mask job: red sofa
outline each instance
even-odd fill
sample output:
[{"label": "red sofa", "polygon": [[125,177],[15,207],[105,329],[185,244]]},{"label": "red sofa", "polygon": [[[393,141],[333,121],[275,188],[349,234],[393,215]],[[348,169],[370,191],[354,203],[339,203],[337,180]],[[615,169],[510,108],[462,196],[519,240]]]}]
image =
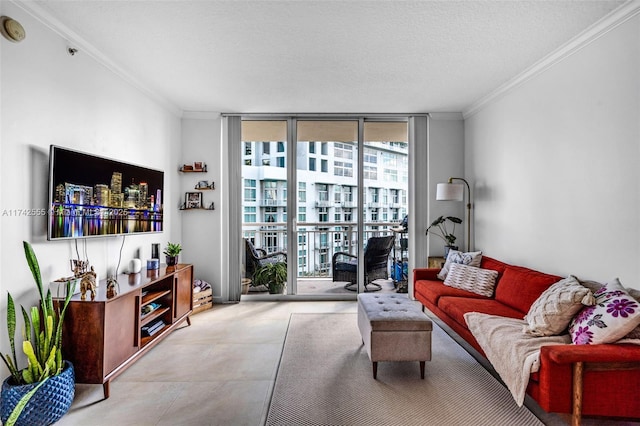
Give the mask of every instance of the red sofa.
[{"label": "red sofa", "polygon": [[[527,392],[546,412],[573,413],[574,421],[579,423],[580,415],[601,416],[628,418],[640,418],[640,346],[631,344],[567,345],[542,346],[540,353],[540,370],[530,376]],[[477,312],[513,318],[523,319],[530,307],[545,289],[562,278],[522,267],[510,265],[483,255],[480,267],[497,271],[498,275],[494,295],[487,297],[445,285],[437,277],[438,269],[419,268],[414,270],[414,297],[484,356],[482,349],[467,327],[463,314],[469,312]],[[576,396],[573,391],[574,370],[576,370]],[[574,396],[580,397],[574,405]]]}]

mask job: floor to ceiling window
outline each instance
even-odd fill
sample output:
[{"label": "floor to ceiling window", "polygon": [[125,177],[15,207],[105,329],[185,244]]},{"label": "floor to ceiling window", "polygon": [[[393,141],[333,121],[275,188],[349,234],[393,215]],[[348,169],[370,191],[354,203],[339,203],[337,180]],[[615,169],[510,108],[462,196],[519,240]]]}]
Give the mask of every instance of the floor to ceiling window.
[{"label": "floor to ceiling window", "polygon": [[[285,263],[288,273],[285,295],[341,295],[348,298],[360,291],[395,292],[398,288],[394,267],[401,235],[391,229],[398,227],[408,210],[408,133],[406,120],[380,121],[369,120],[365,117],[329,119],[309,117],[299,118],[284,117],[280,119],[259,120],[242,119],[242,236],[246,247],[242,271],[244,281],[251,284],[247,294],[268,294],[268,288],[256,285],[256,271],[268,263]],[[387,263],[374,270],[368,270],[368,262],[363,262],[382,238],[388,236],[387,241],[393,237],[393,245],[387,248]]]}]

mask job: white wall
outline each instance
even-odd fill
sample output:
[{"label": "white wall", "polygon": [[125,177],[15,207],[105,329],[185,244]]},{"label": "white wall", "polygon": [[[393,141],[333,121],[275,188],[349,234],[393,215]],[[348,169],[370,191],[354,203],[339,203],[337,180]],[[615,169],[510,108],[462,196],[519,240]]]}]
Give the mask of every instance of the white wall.
[{"label": "white wall", "polygon": [[182,173],[178,181],[184,198],[184,192],[193,191],[198,180],[206,180],[215,182],[215,191],[203,191],[203,197],[207,206],[211,201],[215,203],[215,211],[197,210],[181,211],[183,255],[184,262],[194,263],[194,278],[204,280],[211,284],[213,290],[214,302],[226,301],[228,297],[227,289],[228,283],[222,288],[222,263],[222,253],[225,249],[222,245],[222,218],[226,211],[226,207],[221,202],[224,189],[222,183],[221,120],[219,114],[207,114],[201,117],[194,114],[186,114],[182,121],[182,150],[180,157],[185,165],[197,161],[206,162],[208,172],[204,174],[196,173]]},{"label": "white wall", "polygon": [[[74,56],[68,54],[66,41],[16,6],[7,2],[0,2],[0,12],[20,21],[28,34],[23,42],[16,44],[0,38],[1,59],[0,88],[1,115],[0,176],[0,318],[6,318],[6,291],[11,292],[17,304],[30,306],[38,301],[35,286],[24,257],[22,240],[30,241],[37,255],[45,282],[70,275],[69,259],[75,257],[74,241],[46,242],[46,219],[11,214],[16,209],[47,209],[48,155],[49,145],[54,144],[165,171],[165,232],[146,236],[137,235],[126,237],[120,271],[140,248],[143,261],[150,257],[151,244],[157,242],[164,247],[167,241],[181,239],[181,227],[177,197],[184,195],[183,189],[175,186],[180,155],[181,122],[179,118],[144,95],[81,51]],[[107,270],[116,268],[122,237],[86,239],[89,259],[101,278],[106,277]],[[0,335],[1,352],[9,352],[7,336],[5,330]]]},{"label": "white wall", "polygon": [[[464,122],[461,114],[431,114],[429,122],[428,159],[428,183],[427,187],[428,193],[428,218],[425,229],[420,231],[423,235],[426,231],[426,227],[441,215],[454,216],[462,219],[463,223],[455,227],[456,243],[460,250],[466,250],[466,212],[465,208],[466,202],[446,201],[435,201],[437,183],[446,183],[450,177],[456,177],[465,178],[463,161],[464,155]],[[428,236],[428,250],[429,256],[443,256],[445,242],[433,234]]]},{"label": "white wall", "polygon": [[509,262],[561,275],[573,274],[579,277],[604,281],[618,276],[624,285],[640,289],[640,172],[640,17],[636,16],[513,90],[465,120],[465,151],[466,173],[475,184],[476,228],[476,246],[490,256]]}]

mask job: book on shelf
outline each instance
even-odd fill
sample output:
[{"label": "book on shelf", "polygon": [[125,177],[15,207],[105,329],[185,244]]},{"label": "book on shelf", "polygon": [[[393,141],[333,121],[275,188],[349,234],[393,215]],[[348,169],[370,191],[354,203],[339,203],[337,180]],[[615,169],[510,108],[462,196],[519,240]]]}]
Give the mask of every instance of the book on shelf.
[{"label": "book on shelf", "polygon": [[146,325],[141,328],[142,334],[145,337],[150,337],[152,336],[161,330],[165,325],[164,321],[162,319],[158,319],[154,321],[153,321],[147,325]]}]

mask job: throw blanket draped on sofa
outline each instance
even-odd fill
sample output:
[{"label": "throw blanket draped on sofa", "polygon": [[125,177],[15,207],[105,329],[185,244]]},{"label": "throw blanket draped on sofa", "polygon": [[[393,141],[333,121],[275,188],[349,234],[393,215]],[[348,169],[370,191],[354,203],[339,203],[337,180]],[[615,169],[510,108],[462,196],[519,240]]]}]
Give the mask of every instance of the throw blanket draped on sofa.
[{"label": "throw blanket draped on sofa", "polygon": [[543,337],[536,337],[523,333],[523,327],[528,323],[522,320],[474,312],[469,312],[463,315],[466,322],[474,337],[485,353],[488,359],[510,391],[518,406],[523,405],[526,390],[531,373],[538,371],[540,348],[544,346],[564,344],[571,344],[571,339],[568,334],[564,335]]}]

